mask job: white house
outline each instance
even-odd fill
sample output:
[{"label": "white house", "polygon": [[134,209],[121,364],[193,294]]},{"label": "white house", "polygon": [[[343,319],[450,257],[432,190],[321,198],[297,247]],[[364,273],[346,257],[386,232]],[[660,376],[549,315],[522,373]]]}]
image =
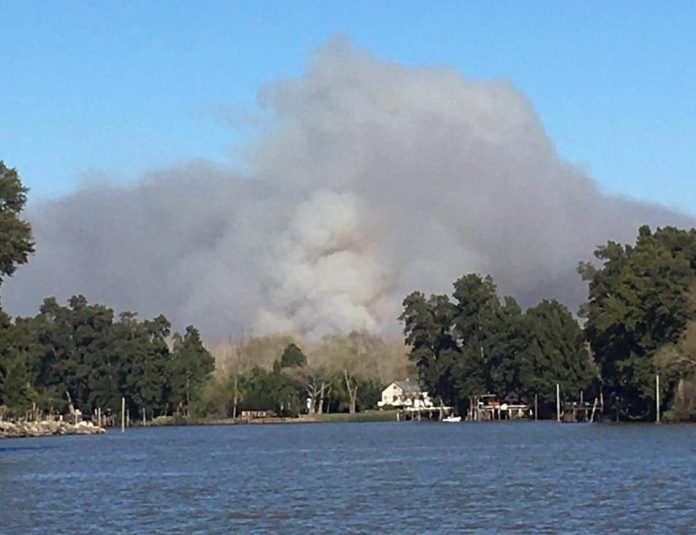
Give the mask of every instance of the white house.
[{"label": "white house", "polygon": [[417,383],[408,379],[405,381],[396,381],[387,386],[382,393],[382,399],[378,403],[378,407],[390,406],[398,408],[428,408],[434,406],[427,392],[423,391]]}]

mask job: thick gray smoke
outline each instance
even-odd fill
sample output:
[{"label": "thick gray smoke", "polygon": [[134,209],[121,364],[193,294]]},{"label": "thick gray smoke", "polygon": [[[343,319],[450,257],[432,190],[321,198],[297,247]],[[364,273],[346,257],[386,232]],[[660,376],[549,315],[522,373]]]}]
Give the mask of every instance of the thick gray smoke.
[{"label": "thick gray smoke", "polygon": [[466,272],[492,273],[501,290],[528,304],[543,297],[556,297],[575,307],[586,291],[575,270],[578,260],[589,259],[596,245],[610,239],[630,241],[642,223],[688,225],[694,221],[659,207],[605,196],[583,171],[560,160],[528,100],[507,81],[473,81],[449,68],[412,68],[382,61],[337,39],[320,49],[303,78],[277,82],[263,89],[259,98],[272,117],[251,149],[244,173],[199,162],[154,173],[133,187],[91,186],[60,200],[39,204],[29,213],[37,238],[37,255],[4,287],[4,304],[14,314],[33,314],[44,296],[55,295],[62,300],[77,292],[118,309],[133,309],[146,316],[162,312],[178,325],[197,323],[209,339],[223,339],[245,325],[261,332],[293,331],[312,337],[337,330],[396,331],[400,300],[412,290],[448,292],[452,281]]}]

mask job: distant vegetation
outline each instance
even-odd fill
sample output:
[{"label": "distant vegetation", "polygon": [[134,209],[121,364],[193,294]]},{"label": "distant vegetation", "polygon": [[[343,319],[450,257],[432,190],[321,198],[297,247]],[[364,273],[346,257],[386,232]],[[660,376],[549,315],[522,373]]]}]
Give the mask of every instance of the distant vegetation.
[{"label": "distant vegetation", "polygon": [[469,395],[493,391],[505,399],[532,403],[536,394],[541,405],[540,412],[552,413],[555,396],[555,384],[559,383],[566,399],[577,400],[582,390],[586,400],[602,391],[610,413],[620,419],[653,419],[655,412],[655,375],[660,373],[663,406],[679,419],[693,419],[696,414],[696,230],[685,231],[667,227],[652,233],[648,227],[642,227],[635,245],[630,246],[609,242],[594,253],[600,264],[582,263],[579,268],[580,275],[589,283],[589,301],[582,307],[583,329],[564,305],[554,301],[545,301],[523,312],[512,297],[499,300],[493,280],[470,274],[454,282],[453,296],[413,293],[405,299],[402,318],[411,358],[417,365],[421,379],[430,392],[465,411]]},{"label": "distant vegetation", "polygon": [[[329,413],[344,412],[352,414],[375,407],[385,383],[408,372],[404,344],[391,344],[376,336],[353,332],[348,335],[328,335],[310,346],[307,354],[287,336],[252,338],[232,349],[233,354],[221,358],[223,368],[216,378],[210,382],[202,394],[200,412],[217,417],[237,416],[243,411],[271,411],[276,415],[293,416],[304,413],[316,416]],[[268,355],[276,358],[269,362]]]},{"label": "distant vegetation", "polygon": [[[170,322],[163,316],[140,321],[134,312],[124,312],[116,317],[113,310],[103,305],[90,304],[84,296],[73,296],[65,307],[52,298],[45,299],[36,317],[12,319],[0,310],[0,411],[10,416],[21,416],[35,406],[39,411],[66,412],[69,398],[84,414],[98,409],[119,411],[121,397],[125,397],[131,419],[163,416],[230,417],[245,411],[269,411],[278,415],[319,414],[340,411],[351,413],[374,406],[379,398],[383,382],[406,372],[407,362],[403,345],[390,344],[377,337],[357,333],[327,336],[313,346],[306,356],[290,336],[248,337],[218,348],[218,373],[214,373],[215,361],[203,344],[197,329],[189,325],[183,335],[172,331]],[[34,248],[30,225],[20,218],[27,197],[16,171],[0,163],[0,282],[27,261]]]},{"label": "distant vegetation", "polygon": [[192,400],[196,400],[214,367],[214,359],[203,346],[198,331],[193,327],[188,327],[183,335],[171,332],[171,326],[163,315],[152,320],[138,321],[133,313],[125,312],[116,321],[113,311],[107,307],[89,304],[83,296],[70,298],[68,306],[60,306],[53,297],[45,300],[38,315],[32,318],[17,318],[13,325],[5,316],[0,329],[0,400],[12,414],[20,415],[35,404],[43,411],[62,412],[66,409],[69,394],[74,405],[87,414],[98,408],[103,410],[120,408],[122,396],[126,398],[129,414],[135,419],[141,419],[145,410],[149,418],[165,414],[189,415]]},{"label": "distant vegetation", "polygon": [[[564,304],[548,299],[523,311],[513,297],[500,298],[492,278],[470,273],[455,281],[451,295],[430,295],[414,292],[404,299],[402,319],[407,347],[362,333],[329,335],[304,349],[291,336],[242,337],[213,349],[217,359],[205,348],[197,329],[189,325],[183,334],[175,333],[165,316],[140,321],[132,311],[116,315],[111,309],[75,295],[64,307],[53,298],[45,299],[36,317],[12,319],[0,310],[0,410],[18,417],[34,406],[43,411],[64,411],[69,398],[86,414],[98,408],[117,410],[125,396],[131,418],[166,416],[223,418],[240,415],[242,411],[265,411],[282,416],[344,412],[354,414],[374,407],[386,382],[416,373],[433,398],[466,411],[469,396],[491,392],[507,400],[532,404],[536,397],[542,415],[553,413],[557,383],[566,399],[577,399],[581,390],[588,400],[603,393],[608,412],[619,419],[652,419],[655,411],[655,374],[661,374],[663,408],[679,419],[696,419],[696,230],[640,228],[635,245],[608,243],[595,251],[597,262],[580,264],[579,273],[589,285],[588,300],[580,312],[581,323]],[[30,225],[21,219],[27,193],[16,172],[0,162],[0,283],[28,259],[34,248]]]},{"label": "distant vegetation", "polygon": [[[116,321],[113,310],[101,305],[90,305],[82,295],[69,299],[68,307],[62,306],[53,298],[46,298],[36,317],[11,319],[0,309],[0,406],[11,415],[20,415],[35,406],[42,411],[65,412],[69,396],[73,403],[86,414],[99,407],[105,410],[120,408],[122,396],[126,398],[128,411],[135,418],[140,418],[144,410],[151,416],[162,414],[189,414],[191,406],[214,368],[214,359],[204,347],[196,328],[189,326],[183,335],[172,333],[169,321],[162,315],[152,320],[138,321],[134,313],[124,311]],[[12,274],[18,265],[25,263],[34,246],[30,225],[19,218],[26,202],[26,189],[22,186],[16,171],[0,163],[0,280]]]},{"label": "distant vegetation", "polygon": [[685,231],[667,227],[652,233],[648,227],[641,227],[635,245],[623,245],[611,242],[597,249],[595,255],[601,262],[599,268],[587,263],[580,266],[580,273],[589,284],[589,299],[582,312],[586,318],[585,333],[598,366],[602,386],[605,390],[612,410],[621,418],[653,418],[655,406],[655,373],[662,374],[662,391],[663,409],[674,409],[674,416],[681,419],[693,419],[696,415],[693,405],[696,400],[696,295],[696,230]]},{"label": "distant vegetation", "polygon": [[411,356],[418,368],[421,379],[429,391],[464,413],[469,405],[469,396],[491,392],[505,399],[532,403],[536,394],[540,405],[548,413],[555,404],[556,383],[560,383],[565,392],[589,391],[596,386],[597,373],[578,324],[567,307],[555,301],[545,301],[523,312],[514,298],[506,297],[501,303],[492,279],[470,274],[455,281],[452,298],[445,295],[433,295],[427,298],[421,292],[414,292],[405,299],[402,319],[404,323],[407,343],[412,347]]}]

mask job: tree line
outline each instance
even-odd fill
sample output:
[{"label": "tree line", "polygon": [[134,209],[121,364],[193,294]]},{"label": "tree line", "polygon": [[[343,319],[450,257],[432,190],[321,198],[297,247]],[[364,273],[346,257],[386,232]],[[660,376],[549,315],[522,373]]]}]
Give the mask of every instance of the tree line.
[{"label": "tree line", "polygon": [[[634,244],[607,243],[597,248],[594,262],[580,264],[578,271],[588,285],[588,298],[576,317],[565,305],[549,298],[524,310],[513,297],[500,297],[492,277],[469,273],[454,282],[452,295],[412,293],[405,298],[401,317],[410,360],[431,396],[464,412],[471,396],[491,392],[505,399],[530,403],[536,398],[542,415],[553,413],[556,383],[567,398],[603,396],[607,408],[619,419],[653,418],[655,409],[655,374],[660,374],[662,408],[683,419],[696,418],[696,231],[666,227],[653,230],[641,226]],[[12,319],[0,309],[0,407],[16,415],[35,404],[43,410],[64,410],[68,397],[85,412],[98,408],[115,410],[125,396],[130,414],[166,415],[235,416],[243,410],[264,410],[283,415],[337,411],[355,412],[374,405],[386,380],[384,361],[399,359],[401,350],[365,333],[326,336],[307,356],[291,337],[258,338],[240,346],[230,368],[214,375],[215,361],[193,325],[182,334],[175,333],[165,316],[140,321],[132,311],[118,314],[104,305],[90,304],[84,296],[74,296],[63,306],[54,298],[46,298],[35,317]],[[28,260],[35,247],[30,224],[20,218],[28,197],[17,173],[0,162],[0,284]],[[243,363],[246,354],[274,339],[263,363]]]},{"label": "tree line", "polygon": [[133,312],[124,312],[115,319],[113,310],[105,306],[89,304],[83,295],[70,298],[67,306],[60,305],[54,297],[45,299],[38,314],[31,318],[17,318],[13,325],[5,315],[0,332],[0,358],[2,374],[0,384],[0,402],[16,415],[35,405],[42,411],[64,412],[69,400],[84,413],[90,413],[99,408],[105,411],[120,411],[121,397],[125,397],[129,413],[137,419],[168,414],[188,415],[192,402],[198,395],[214,368],[214,358],[203,346],[198,330],[192,326],[187,327],[184,334],[172,333],[170,322],[162,315],[150,320],[139,321]]},{"label": "tree line", "polygon": [[541,411],[548,412],[555,403],[555,391],[557,382],[566,391],[590,390],[596,382],[596,368],[587,349],[580,327],[567,307],[556,301],[544,301],[524,311],[513,297],[499,298],[492,278],[469,274],[455,281],[452,297],[445,295],[432,295],[427,298],[420,292],[414,292],[405,299],[401,318],[404,324],[407,344],[411,346],[411,358],[416,364],[422,381],[430,393],[464,413],[469,407],[469,397],[493,392],[503,399],[532,403],[536,395]]},{"label": "tree line", "polygon": [[586,397],[603,395],[607,409],[618,419],[654,419],[656,394],[655,376],[660,373],[662,408],[681,420],[696,417],[696,229],[684,230],[668,227],[652,231],[646,226],[640,228],[635,244],[626,246],[611,241],[595,250],[596,263],[580,263],[578,271],[588,285],[588,300],[580,309],[581,324],[564,304],[548,299],[523,311],[513,297],[499,298],[493,279],[470,273],[455,281],[452,295],[426,295],[414,291],[404,300],[401,318],[411,359],[417,366],[421,380],[431,393],[462,411],[467,410],[469,396],[493,392],[504,399],[532,403],[536,396],[540,404],[539,411],[548,415],[554,410],[556,384],[560,385],[565,397],[577,400],[582,390]]},{"label": "tree line", "polygon": [[[138,419],[148,413],[151,417],[165,414],[188,414],[214,369],[214,358],[204,347],[198,329],[188,326],[183,334],[173,332],[170,322],[162,315],[150,320],[139,321],[134,312],[124,312],[116,318],[113,310],[103,305],[90,304],[84,296],[73,296],[65,307],[54,298],[45,299],[36,317],[12,319],[0,308],[0,407],[11,415],[21,415],[30,407],[43,411],[64,412],[70,401],[85,414],[99,408],[106,412],[120,410],[121,397],[125,397],[129,413]],[[22,185],[17,172],[0,161],[0,283],[27,261],[35,246],[30,225],[20,217],[27,200],[27,189]]]},{"label": "tree line", "polygon": [[[215,359],[203,345],[198,329],[189,325],[183,334],[173,332],[170,322],[162,315],[141,321],[133,311],[117,314],[107,306],[89,303],[85,296],[77,295],[62,306],[53,296],[45,299],[36,317],[12,318],[0,309],[0,412],[21,417],[29,408],[58,413],[66,412],[70,402],[87,415],[97,409],[114,413],[120,410],[121,398],[125,398],[127,410],[133,419],[152,418],[163,415],[226,417],[237,416],[244,410],[267,411],[281,415],[344,411],[353,413],[376,404],[381,390],[381,365],[394,355],[394,349],[377,337],[356,333],[326,336],[308,358],[290,336],[257,337],[241,343],[237,357],[232,359],[232,368],[215,375]],[[28,260],[35,246],[30,225],[20,217],[27,200],[27,190],[21,183],[17,171],[0,162],[0,283]],[[264,354],[271,354],[268,367],[261,366]]]},{"label": "tree line", "polygon": [[237,347],[237,355],[231,359],[231,369],[211,380],[203,391],[198,408],[198,414],[220,418],[229,417],[238,417],[242,411],[266,411],[279,416],[311,415],[340,412],[354,413],[375,407],[380,398],[383,382],[376,365],[378,360],[394,350],[380,338],[363,333],[353,332],[347,335],[334,334],[323,337],[307,355],[291,337],[277,337],[288,344],[283,348],[271,346],[269,354],[279,354],[268,368],[257,363],[245,366],[243,361],[248,362],[247,348],[259,340],[253,339]]}]

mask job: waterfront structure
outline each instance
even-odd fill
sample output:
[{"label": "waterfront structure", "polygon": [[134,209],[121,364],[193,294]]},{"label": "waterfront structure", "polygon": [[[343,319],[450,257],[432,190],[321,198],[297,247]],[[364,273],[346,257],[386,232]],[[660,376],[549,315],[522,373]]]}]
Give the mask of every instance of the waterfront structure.
[{"label": "waterfront structure", "polygon": [[494,394],[475,395],[469,398],[469,404],[470,408],[467,415],[467,421],[479,421],[509,419],[525,419],[533,415],[529,406],[525,404],[518,404],[503,402],[499,401],[498,396]]},{"label": "waterfront structure", "polygon": [[433,408],[434,405],[427,392],[421,389],[420,385],[414,381],[408,379],[404,381],[396,381],[388,385],[382,392],[382,399],[378,403],[378,408],[391,407],[401,409],[411,408],[412,409],[424,409]]}]

